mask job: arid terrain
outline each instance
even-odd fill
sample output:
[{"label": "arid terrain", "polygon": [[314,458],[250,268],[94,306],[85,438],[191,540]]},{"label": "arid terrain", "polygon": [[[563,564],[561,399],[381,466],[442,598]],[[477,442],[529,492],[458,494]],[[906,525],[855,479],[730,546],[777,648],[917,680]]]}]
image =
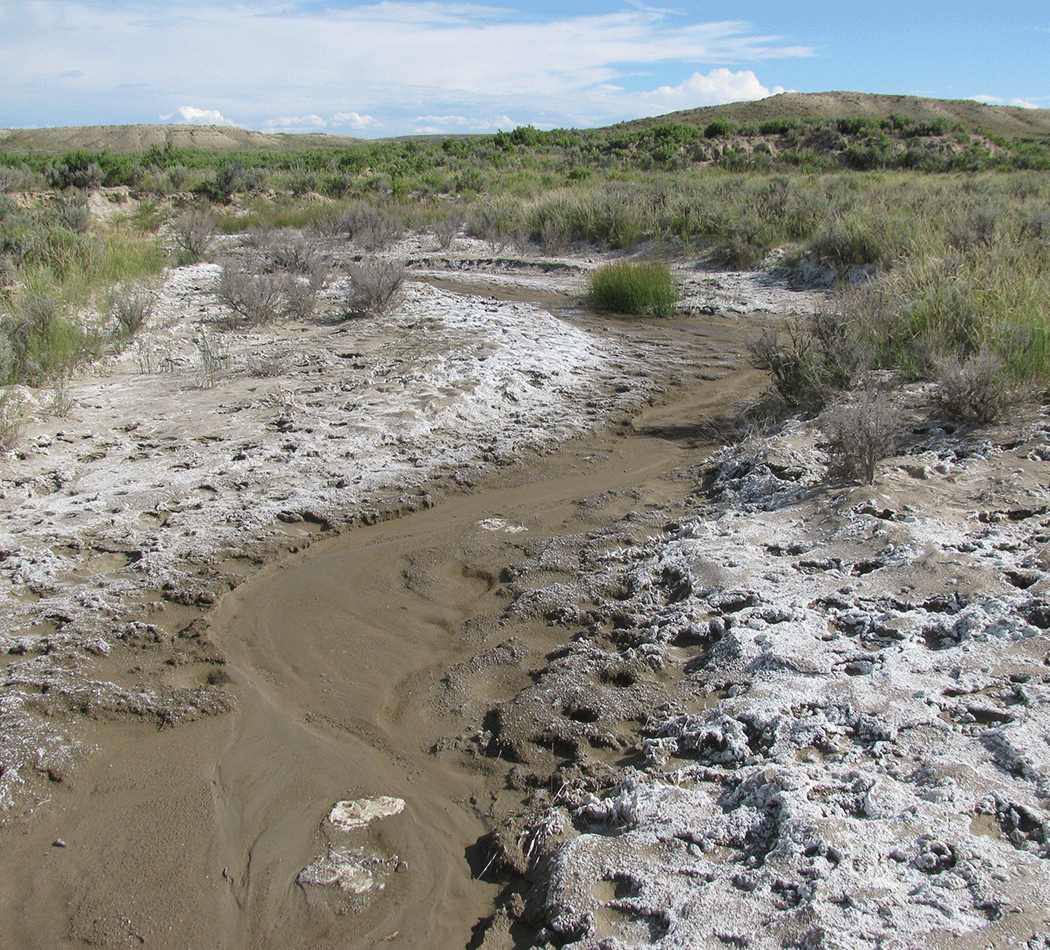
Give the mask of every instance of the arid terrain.
[{"label": "arid terrain", "polygon": [[180,948],[347,947],[1050,947],[1050,599],[1048,583],[1050,421],[1034,408],[997,429],[967,430],[939,421],[921,385],[898,392],[908,423],[900,454],[881,461],[872,487],[832,478],[819,424],[795,421],[770,432],[733,430],[740,407],[767,383],[747,362],[745,344],[767,323],[820,308],[825,292],[786,270],[718,273],[680,262],[681,314],[666,321],[591,314],[577,306],[588,272],[605,257],[526,258],[462,238],[444,253],[424,234],[394,248],[412,273],[398,308],[376,320],[315,319],[219,333],[216,264],[172,268],[138,343],[81,371],[59,391],[23,390],[37,419],[0,463],[1,727],[13,740],[0,749],[0,945],[13,948],[79,946]]}]

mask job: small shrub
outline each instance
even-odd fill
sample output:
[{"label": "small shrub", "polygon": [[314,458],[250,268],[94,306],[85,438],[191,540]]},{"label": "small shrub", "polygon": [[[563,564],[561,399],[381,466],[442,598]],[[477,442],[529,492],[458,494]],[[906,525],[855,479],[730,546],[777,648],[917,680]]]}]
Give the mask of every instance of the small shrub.
[{"label": "small shrub", "polygon": [[204,185],[203,190],[213,200],[229,204],[232,199],[233,194],[242,188],[245,175],[245,169],[241,164],[234,162],[224,162],[218,170],[213,181]]},{"label": "small shrub", "polygon": [[305,277],[294,274],[286,274],[282,286],[283,303],[282,308],[282,315],[289,318],[304,320],[313,315],[316,310],[318,293],[328,280],[328,270],[318,263]]},{"label": "small shrub", "polygon": [[167,170],[168,179],[173,191],[178,192],[182,191],[190,176],[189,169],[181,165],[176,165]]},{"label": "small shrub", "polygon": [[340,216],[337,223],[337,229],[367,251],[374,251],[386,248],[401,236],[402,230],[401,226],[390,214],[366,203],[355,203],[346,209]]},{"label": "small shrub", "polygon": [[749,361],[753,367],[770,374],[774,389],[788,406],[797,407],[809,403],[815,390],[814,369],[815,358],[813,338],[807,326],[797,319],[775,328],[765,327],[757,339],[748,342]]},{"label": "small shrub", "polygon": [[654,263],[616,262],[600,268],[591,276],[588,302],[595,308],[624,314],[647,315],[655,317],[668,317],[674,314],[679,296],[679,290],[673,277],[665,265]]},{"label": "small shrub", "polygon": [[539,242],[544,252],[549,255],[562,253],[566,248],[568,244],[567,236],[561,222],[554,217],[545,217],[539,227]]},{"label": "small shrub", "polygon": [[74,196],[63,199],[59,205],[57,213],[57,221],[59,225],[74,234],[85,234],[89,230],[91,222],[90,209],[87,201],[82,193]]},{"label": "small shrub", "polygon": [[718,118],[709,123],[704,130],[704,137],[708,139],[713,139],[727,136],[733,133],[733,125],[726,119],[722,118]]},{"label": "small shrub", "polygon": [[351,286],[345,302],[345,311],[348,316],[382,315],[396,304],[407,270],[401,262],[393,261],[372,260],[349,265],[348,270],[351,282]]},{"label": "small shrub", "polygon": [[266,257],[270,268],[306,275],[318,270],[319,260],[319,250],[317,242],[299,230],[286,229],[267,235]]},{"label": "small shrub", "polygon": [[829,469],[831,474],[868,484],[873,482],[878,462],[895,452],[902,429],[902,414],[893,399],[884,392],[857,393],[856,399],[835,406],[827,412],[820,425],[828,441]]},{"label": "small shrub", "polygon": [[255,326],[271,322],[283,312],[282,299],[285,282],[280,276],[272,273],[259,272],[250,266],[226,264],[223,268],[216,296],[234,315],[234,323],[249,326]]},{"label": "small shrub", "polygon": [[65,375],[59,375],[55,380],[51,398],[45,408],[48,414],[57,418],[67,418],[77,403],[69,392]]},{"label": "small shrub", "polygon": [[862,325],[853,309],[855,296],[851,290],[847,290],[837,299],[837,304],[818,310],[810,320],[810,331],[814,340],[818,359],[815,380],[821,388],[821,398],[825,398],[830,390],[850,390],[856,388],[873,367],[876,353],[874,338],[875,327]]},{"label": "small shrub", "polygon": [[229,364],[229,355],[215,335],[209,332],[203,323],[200,327],[199,335],[194,338],[194,342],[197,347],[200,363],[199,368],[200,372],[199,381],[201,388],[209,388],[214,385],[220,374]]},{"label": "small shrub", "polygon": [[215,235],[215,221],[211,214],[205,211],[193,210],[183,214],[172,224],[176,244],[184,254],[180,256],[180,263],[195,263],[201,260],[212,245]]},{"label": "small shrub", "polygon": [[0,449],[7,450],[13,450],[20,440],[25,422],[24,401],[18,393],[5,388],[0,391]]},{"label": "small shrub", "polygon": [[434,227],[434,232],[441,249],[447,250],[451,248],[463,225],[462,217],[457,214],[449,214],[437,221]]},{"label": "small shrub", "polygon": [[141,329],[152,313],[155,303],[153,296],[149,293],[121,288],[111,292],[108,310],[111,318],[116,322],[116,335],[121,338],[128,338],[133,336]]},{"label": "small shrub", "polygon": [[478,206],[474,211],[466,226],[467,233],[474,237],[487,241],[496,253],[502,252],[514,239],[521,226],[521,205],[512,199],[491,199]]},{"label": "small shrub", "polygon": [[759,337],[748,344],[750,362],[756,368],[770,373],[775,391],[788,406],[819,410],[830,404],[839,392],[852,390],[861,384],[875,363],[877,326],[871,316],[872,296],[863,289],[847,289],[839,294],[830,304],[809,317],[800,317],[764,329]]},{"label": "small shrub", "polygon": [[988,424],[1002,420],[1019,398],[1010,385],[1002,361],[986,348],[965,359],[950,355],[935,362],[937,378],[934,399],[947,416],[956,421],[975,424]]},{"label": "small shrub", "polygon": [[65,307],[53,293],[42,292],[21,294],[13,305],[13,312],[3,325],[4,348],[3,357],[4,378],[8,381],[39,385],[73,366],[96,351],[98,342],[96,338],[66,316]]}]

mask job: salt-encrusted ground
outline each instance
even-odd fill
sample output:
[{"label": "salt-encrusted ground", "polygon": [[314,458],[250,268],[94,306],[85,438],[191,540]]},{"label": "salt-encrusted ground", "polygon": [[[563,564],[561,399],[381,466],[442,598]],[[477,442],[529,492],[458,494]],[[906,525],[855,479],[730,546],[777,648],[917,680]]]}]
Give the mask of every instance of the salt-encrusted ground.
[{"label": "salt-encrusted ground", "polygon": [[536,683],[488,714],[488,730],[466,741],[513,763],[509,784],[530,794],[498,804],[501,854],[529,881],[524,905],[513,895],[491,926],[499,933],[508,915],[540,926],[535,945],[584,947],[1040,947],[1050,936],[1050,564],[1050,493],[1046,479],[1050,423],[1041,415],[1001,431],[973,434],[914,418],[906,456],[885,461],[872,488],[851,488],[828,480],[816,426],[793,426],[778,436],[722,450],[696,474],[704,492],[672,520],[646,519],[656,536],[642,544],[615,543],[641,526],[635,517],[614,530],[537,546],[516,573],[508,618],[542,618],[565,627],[568,643],[533,674]]},{"label": "salt-encrusted ground", "polygon": [[5,658],[0,707],[6,737],[0,756],[0,808],[19,811],[33,801],[18,798],[33,775],[65,772],[70,754],[62,729],[62,714],[129,712],[173,721],[227,708],[223,691],[203,682],[194,687],[96,681],[82,669],[86,657],[106,657],[117,645],[165,638],[150,622],[151,609],[170,602],[206,608],[255,564],[329,527],[429,505],[432,490],[471,479],[472,472],[555,442],[648,395],[654,384],[638,376],[623,384],[625,352],[529,304],[452,294],[416,282],[406,284],[403,303],[388,319],[277,325],[249,333],[221,329],[223,310],[213,295],[220,265],[202,264],[175,269],[161,287],[154,315],[135,345],[80,374],[60,393],[61,415],[48,413],[57,398],[51,391],[23,391],[27,409],[42,416],[0,463],[0,649]]}]

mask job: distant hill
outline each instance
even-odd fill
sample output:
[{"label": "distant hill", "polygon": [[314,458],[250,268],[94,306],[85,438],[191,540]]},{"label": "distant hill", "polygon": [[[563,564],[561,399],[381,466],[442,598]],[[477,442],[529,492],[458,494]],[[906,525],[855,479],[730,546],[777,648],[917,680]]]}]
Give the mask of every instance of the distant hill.
[{"label": "distant hill", "polygon": [[[774,120],[793,120],[806,123],[835,119],[861,118],[877,120],[895,116],[921,121],[944,121],[962,126],[963,130],[1013,138],[1050,135],[1050,110],[988,105],[970,100],[942,100],[900,95],[883,95],[847,92],[785,93],[758,100],[697,108],[616,124],[613,129],[638,130],[674,123],[704,127],[717,118],[725,119],[737,125],[755,125]],[[14,153],[61,154],[77,149],[102,150],[123,154],[146,152],[153,145],[218,152],[282,152],[344,147],[369,141],[359,138],[321,134],[264,133],[227,126],[162,125],[158,124],[0,130],[0,152]],[[446,138],[441,135],[399,137],[419,139]]]},{"label": "distant hill", "polygon": [[146,125],[92,126],[32,129],[0,129],[0,151],[12,153],[33,153],[60,154],[79,149],[98,151],[105,149],[115,153],[138,153],[147,151],[152,145],[161,148],[170,143],[173,148],[194,149],[217,152],[234,151],[289,151],[344,147],[365,141],[359,138],[313,134],[264,133],[227,126],[163,125]]},{"label": "distant hill", "polygon": [[885,95],[848,92],[784,93],[757,100],[684,110],[657,117],[635,120],[619,124],[619,128],[646,128],[660,124],[676,123],[704,126],[716,119],[723,118],[737,124],[754,124],[781,119],[809,122],[845,118],[882,119],[894,115],[921,121],[943,120],[961,124],[966,132],[977,131],[1014,138],[1035,135],[1050,135],[1050,110],[988,105],[971,100],[943,100],[901,95]]}]

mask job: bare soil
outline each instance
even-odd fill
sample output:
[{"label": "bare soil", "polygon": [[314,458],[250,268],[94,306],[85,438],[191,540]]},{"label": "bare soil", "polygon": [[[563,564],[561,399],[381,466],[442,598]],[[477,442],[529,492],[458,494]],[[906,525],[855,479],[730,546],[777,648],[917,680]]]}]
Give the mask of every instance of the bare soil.
[{"label": "bare soil", "polygon": [[227,359],[206,374],[195,341],[218,328],[214,267],[184,268],[167,278],[152,336],[72,382],[65,416],[46,415],[47,393],[27,393],[43,414],[3,467],[0,805],[0,944],[8,947],[714,947],[1045,946],[1050,926],[1050,673],[1050,496],[1045,477],[1050,422],[1035,408],[998,430],[964,431],[934,417],[922,386],[900,391],[905,440],[868,487],[834,480],[818,424],[799,422],[723,446],[739,404],[765,385],[743,358],[744,341],[762,323],[819,306],[820,291],[792,291],[781,274],[712,274],[684,264],[685,313],[670,322],[595,316],[573,306],[592,258],[526,262],[463,243],[447,257],[418,244],[399,247],[417,277],[397,312],[379,323],[320,320],[215,336]]}]

